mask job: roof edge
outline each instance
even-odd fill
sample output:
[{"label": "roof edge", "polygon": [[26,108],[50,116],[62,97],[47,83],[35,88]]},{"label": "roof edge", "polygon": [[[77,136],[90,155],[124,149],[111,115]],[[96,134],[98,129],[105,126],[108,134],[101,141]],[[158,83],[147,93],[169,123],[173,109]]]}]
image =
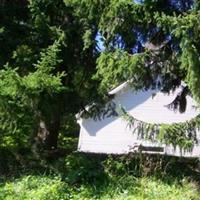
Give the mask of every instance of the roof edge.
[{"label": "roof edge", "polygon": [[127,81],[123,83],[116,87],[107,93],[110,95],[113,95],[117,93],[124,88],[131,82],[129,81]]}]

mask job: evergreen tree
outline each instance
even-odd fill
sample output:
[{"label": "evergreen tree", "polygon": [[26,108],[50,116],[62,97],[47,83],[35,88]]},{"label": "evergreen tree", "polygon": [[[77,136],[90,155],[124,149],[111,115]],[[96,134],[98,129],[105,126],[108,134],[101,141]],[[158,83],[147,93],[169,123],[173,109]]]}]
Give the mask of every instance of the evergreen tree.
[{"label": "evergreen tree", "polygon": [[87,104],[105,97],[108,90],[127,80],[131,80],[134,89],[161,87],[166,91],[176,87],[182,80],[186,82],[195,98],[200,102],[199,77],[199,54],[200,50],[199,41],[200,21],[199,1],[185,0],[145,0],[141,1],[125,0],[27,0],[21,1],[17,0],[9,1],[1,0],[0,5],[0,44],[2,48],[0,55],[0,123],[0,130],[2,143],[8,134],[20,145],[27,144],[30,137],[36,137],[43,147],[50,149],[57,147],[58,137],[63,127],[75,120],[75,114]]}]

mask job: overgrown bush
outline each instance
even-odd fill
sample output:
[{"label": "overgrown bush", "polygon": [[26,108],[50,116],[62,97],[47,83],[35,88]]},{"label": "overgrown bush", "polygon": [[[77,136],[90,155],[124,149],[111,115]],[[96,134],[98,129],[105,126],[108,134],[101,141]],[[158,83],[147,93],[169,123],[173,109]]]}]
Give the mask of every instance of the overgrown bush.
[{"label": "overgrown bush", "polygon": [[0,199],[3,200],[109,200],[113,199],[120,200],[161,200],[199,200],[200,198],[197,188],[194,183],[189,183],[185,178],[180,182],[174,181],[169,184],[155,178],[134,178],[134,176],[118,177],[119,181],[118,183],[110,181],[107,185],[100,185],[90,184],[90,185],[82,183],[79,187],[65,183],[61,178],[57,176],[53,176],[41,175],[39,176],[29,175],[0,185]]},{"label": "overgrown bush", "polygon": [[9,200],[31,200],[29,199],[36,200],[56,200],[69,199],[68,194],[69,194],[67,185],[58,177],[42,176],[43,175],[39,176],[25,176],[12,182],[8,182],[0,187],[0,199]]}]

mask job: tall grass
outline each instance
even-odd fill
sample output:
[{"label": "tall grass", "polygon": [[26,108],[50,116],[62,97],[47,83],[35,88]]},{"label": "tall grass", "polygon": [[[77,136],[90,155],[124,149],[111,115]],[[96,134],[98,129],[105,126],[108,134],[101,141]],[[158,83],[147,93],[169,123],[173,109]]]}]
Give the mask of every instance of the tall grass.
[{"label": "tall grass", "polygon": [[0,151],[0,200],[200,200],[200,170],[198,166],[195,162],[185,164],[178,159],[153,156],[130,155],[124,156],[108,156],[73,153],[60,157],[57,154],[52,157],[35,157],[29,152],[25,150],[16,151],[3,148]]},{"label": "tall grass", "polygon": [[95,183],[90,185],[86,184],[87,185],[82,184],[78,186],[68,184],[59,178],[50,176],[25,176],[21,178],[1,185],[0,188],[0,199],[3,200],[71,200],[93,200],[97,199],[102,200],[165,200],[199,200],[200,198],[197,188],[194,183],[190,183],[183,179],[182,184],[175,182],[169,184],[154,178],[149,178],[145,177],[141,178],[135,178],[131,176],[127,177],[120,177],[118,182],[116,181],[111,181],[106,184],[96,186]]}]

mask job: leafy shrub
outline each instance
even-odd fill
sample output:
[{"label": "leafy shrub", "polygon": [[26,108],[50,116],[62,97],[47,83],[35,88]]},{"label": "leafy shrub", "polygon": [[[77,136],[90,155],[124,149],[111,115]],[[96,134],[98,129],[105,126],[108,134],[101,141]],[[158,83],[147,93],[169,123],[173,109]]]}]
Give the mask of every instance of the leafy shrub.
[{"label": "leafy shrub", "polygon": [[3,184],[0,188],[0,199],[9,200],[59,200],[70,199],[66,196],[70,193],[66,192],[68,191],[67,185],[60,180],[60,178],[56,177],[36,176],[25,176],[24,178],[18,179],[13,182],[9,182],[4,185]]},{"label": "leafy shrub", "polygon": [[75,183],[78,184],[83,183],[100,182],[104,180],[106,178],[103,167],[101,164],[101,158],[97,156],[95,158],[95,155],[79,154],[72,154],[68,156],[67,156],[65,160],[66,169],[67,171],[67,175],[66,180],[71,183]]}]

